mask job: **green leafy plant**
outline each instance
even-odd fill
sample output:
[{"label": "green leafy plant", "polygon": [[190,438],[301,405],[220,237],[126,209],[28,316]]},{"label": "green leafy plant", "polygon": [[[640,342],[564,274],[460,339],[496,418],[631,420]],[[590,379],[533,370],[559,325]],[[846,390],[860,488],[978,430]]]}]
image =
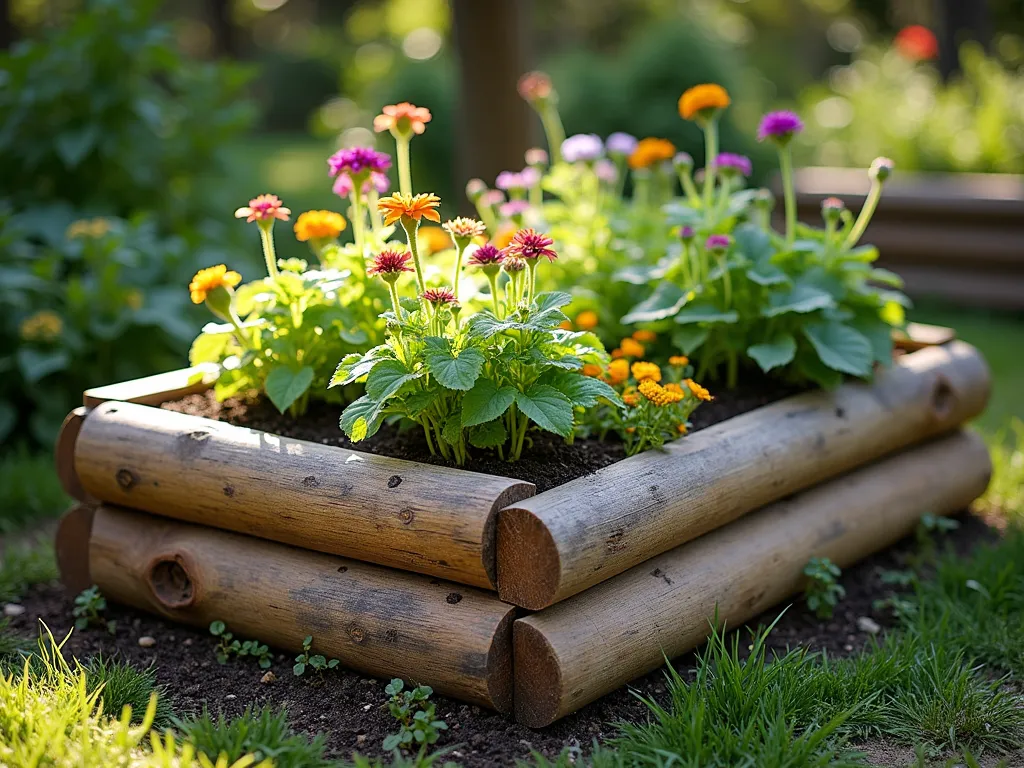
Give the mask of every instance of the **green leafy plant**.
[{"label": "green leafy plant", "polygon": [[232,658],[255,658],[260,669],[269,669],[272,663],[272,655],[267,645],[254,640],[237,640],[223,621],[215,620],[210,624],[209,631],[219,642],[215,649],[215,654],[219,663],[225,664]]},{"label": "green leafy plant", "polygon": [[325,671],[336,669],[341,662],[337,659],[332,659],[328,660],[323,654],[311,654],[313,639],[312,635],[304,638],[302,646],[303,652],[296,657],[292,672],[296,676],[303,676],[309,669],[321,674]]},{"label": "green leafy plant", "polygon": [[404,682],[396,677],[385,687],[385,691],[390,697],[387,706],[389,712],[399,725],[399,732],[387,735],[383,743],[383,749],[390,751],[395,750],[418,751],[421,756],[426,754],[427,747],[436,743],[442,732],[448,730],[447,724],[436,716],[434,703],[428,700],[434,691],[428,686],[419,686],[406,690]]},{"label": "green leafy plant", "polygon": [[807,607],[821,619],[828,619],[832,617],[835,608],[844,597],[846,593],[845,588],[838,582],[841,575],[841,569],[828,558],[819,558],[815,557],[810,559],[803,571],[808,580],[805,589],[805,600]]},{"label": "green leafy plant", "polygon": [[104,627],[110,635],[115,633],[117,624],[116,620],[107,620],[103,615],[107,608],[106,598],[100,592],[98,586],[92,585],[75,597],[72,613],[75,620],[74,625],[77,630],[84,630],[90,627]]}]

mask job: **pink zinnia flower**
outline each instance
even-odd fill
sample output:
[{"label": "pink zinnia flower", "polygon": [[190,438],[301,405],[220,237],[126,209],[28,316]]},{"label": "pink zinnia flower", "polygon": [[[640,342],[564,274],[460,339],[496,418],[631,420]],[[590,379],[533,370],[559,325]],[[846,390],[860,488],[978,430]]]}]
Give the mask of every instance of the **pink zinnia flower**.
[{"label": "pink zinnia flower", "polygon": [[511,218],[525,214],[530,208],[530,204],[524,200],[513,200],[501,205],[500,210],[501,215],[506,218]]},{"label": "pink zinnia flower", "polygon": [[506,273],[515,274],[520,272],[527,268],[526,262],[522,259],[508,253],[505,253],[502,263],[502,267]]},{"label": "pink zinnia flower", "polygon": [[373,263],[367,271],[367,275],[386,275],[404,272],[411,272],[414,270],[407,265],[411,260],[411,254],[407,251],[402,252],[393,250],[385,250],[373,257]]},{"label": "pink zinnia flower", "polygon": [[282,202],[276,195],[268,194],[263,194],[249,201],[249,206],[238,208],[235,212],[235,218],[246,218],[247,222],[275,220],[289,221],[291,210],[283,206]]},{"label": "pink zinnia flower", "polygon": [[780,111],[770,112],[764,115],[758,128],[757,139],[762,142],[769,139],[783,145],[789,142],[792,137],[803,130],[804,125],[800,117],[793,112],[784,110]]},{"label": "pink zinnia flower", "polygon": [[682,240],[687,243],[691,242],[695,237],[696,233],[693,227],[688,225],[684,225],[681,229],[679,235]]},{"label": "pink zinnia flower", "polygon": [[495,265],[499,265],[505,260],[505,254],[491,243],[487,243],[475,250],[467,260],[467,264],[475,266],[486,267]]},{"label": "pink zinnia flower", "polygon": [[707,250],[711,251],[724,252],[731,246],[731,238],[727,235],[712,235],[707,238],[705,245]]},{"label": "pink zinnia flower", "polygon": [[544,149],[539,148],[533,148],[526,150],[525,161],[529,167],[546,166],[550,160],[548,154]]},{"label": "pink zinnia flower", "polygon": [[[390,180],[386,174],[378,172],[371,172],[369,179],[362,184],[362,192],[364,195],[370,193],[371,187],[381,194],[386,193],[390,187]],[[351,193],[354,188],[354,183],[349,175],[343,173],[337,177],[332,187],[332,191],[340,197],[347,198]]]},{"label": "pink zinnia flower", "polygon": [[339,150],[328,158],[329,172],[331,177],[336,177],[344,172],[356,180],[374,172],[384,173],[391,167],[391,156],[368,147],[351,147]]},{"label": "pink zinnia flower", "polygon": [[544,100],[550,97],[553,91],[553,87],[550,77],[545,73],[538,71],[534,71],[525,74],[520,78],[517,84],[517,89],[519,94],[524,100],[532,102],[537,101]]},{"label": "pink zinnia flower", "polygon": [[427,302],[436,306],[451,305],[458,305],[459,303],[452,289],[446,287],[440,288],[428,289],[422,293],[421,298]]},{"label": "pink zinnia flower", "polygon": [[719,169],[725,173],[734,172],[741,174],[744,177],[749,177],[752,173],[752,164],[750,159],[745,156],[733,153],[720,153],[716,160],[716,164]]},{"label": "pink zinnia flower", "polygon": [[505,250],[508,255],[528,261],[535,260],[544,257],[552,262],[557,259],[557,254],[551,247],[554,241],[550,237],[531,228],[519,229],[514,235],[511,242]]},{"label": "pink zinnia flower", "polygon": [[479,200],[480,204],[486,206],[495,206],[505,201],[505,195],[501,190],[493,189],[488,189],[481,194]]},{"label": "pink zinnia flower", "polygon": [[476,178],[471,178],[466,185],[466,194],[469,199],[474,202],[489,189],[486,184],[482,179]]}]

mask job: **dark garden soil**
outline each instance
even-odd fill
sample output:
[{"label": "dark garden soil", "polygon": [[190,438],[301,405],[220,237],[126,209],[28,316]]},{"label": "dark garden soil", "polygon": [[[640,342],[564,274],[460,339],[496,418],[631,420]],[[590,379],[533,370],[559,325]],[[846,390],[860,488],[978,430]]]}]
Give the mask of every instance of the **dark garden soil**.
[{"label": "dark garden soil", "polygon": [[[303,416],[296,419],[283,415],[267,400],[232,398],[218,403],[211,390],[162,405],[166,409],[226,422],[291,438],[398,458],[434,464],[446,464],[442,457],[430,454],[421,428],[402,429],[394,425],[384,425],[376,435],[358,443],[350,442],[338,426],[342,406],[313,402]],[[560,436],[534,429],[528,436],[529,444],[520,460],[513,463],[501,460],[494,451],[475,449],[464,469],[533,482],[541,492],[588,474],[625,458],[622,444],[614,440],[578,439],[568,446]],[[702,404],[690,418],[695,431],[784,398],[799,391],[765,378],[754,377],[735,391],[725,391],[711,402]]]},{"label": "dark garden soil", "polygon": [[[97,628],[73,634],[64,649],[82,660],[98,653],[117,654],[144,666],[153,664],[179,716],[204,707],[236,716],[249,705],[286,706],[296,730],[327,733],[330,750],[342,758],[357,750],[365,754],[381,754],[380,744],[394,724],[384,708],[386,680],[371,679],[350,671],[332,671],[320,680],[292,675],[292,655],[276,653],[272,670],[277,679],[261,683],[264,673],[254,663],[234,661],[222,666],[214,659],[214,640],[206,633],[181,626],[112,605],[106,616],[117,620],[115,636]],[[625,687],[538,732],[516,724],[512,718],[437,696],[437,712],[451,727],[438,746],[451,748],[450,759],[466,767],[509,765],[535,750],[553,758],[565,748],[588,750],[594,739],[602,740],[613,734],[615,720],[641,721],[646,718],[646,707]],[[796,600],[787,608],[781,604],[748,623],[748,627],[770,623],[786,608],[770,640],[774,651],[800,646],[842,657],[868,645],[872,634],[864,619],[870,619],[883,629],[894,624],[885,609],[876,609],[873,602],[893,594],[892,588],[881,581],[880,572],[908,568],[920,546],[912,537],[844,571],[842,582],[848,592],[831,621],[820,622]],[[60,638],[71,628],[71,600],[58,585],[34,587],[22,602],[27,611],[13,620],[13,628],[33,634],[40,619]],[[936,546],[952,546],[960,554],[997,535],[976,517],[962,515],[960,528]],[[631,689],[662,702],[667,698],[662,670],[633,681]],[[695,655],[687,654],[674,661],[686,678],[692,674]],[[154,647],[140,648],[139,637],[154,637]],[[739,647],[748,647],[744,637]]]}]

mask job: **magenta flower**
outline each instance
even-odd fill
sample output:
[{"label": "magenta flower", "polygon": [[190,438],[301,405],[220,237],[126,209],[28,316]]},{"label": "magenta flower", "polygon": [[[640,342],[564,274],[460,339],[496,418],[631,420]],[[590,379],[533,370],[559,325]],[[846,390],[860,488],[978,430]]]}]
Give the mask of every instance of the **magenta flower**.
[{"label": "magenta flower", "polygon": [[[371,172],[369,179],[363,182],[362,189],[363,194],[368,194],[371,188],[371,184],[378,194],[384,194],[390,189],[390,180],[386,174],[379,172]],[[340,197],[347,198],[351,193],[354,188],[354,183],[349,175],[343,173],[336,178],[331,190]]]},{"label": "magenta flower", "polygon": [[679,235],[682,240],[686,243],[692,242],[695,237],[696,233],[693,227],[688,225],[686,225],[681,228]]},{"label": "magenta flower", "polygon": [[727,235],[711,235],[706,239],[705,248],[709,251],[723,253],[731,246],[731,238]]},{"label": "magenta flower", "polygon": [[513,236],[512,240],[504,252],[509,256],[527,261],[534,261],[544,257],[552,262],[557,259],[557,253],[551,248],[553,241],[550,237],[531,228],[519,229]]},{"label": "magenta flower", "polygon": [[402,252],[394,250],[385,250],[373,257],[373,262],[367,271],[367,275],[388,275],[415,271],[408,264],[412,258],[411,253],[407,251]]},{"label": "magenta flower", "polygon": [[452,289],[446,287],[440,288],[428,289],[421,294],[421,298],[427,302],[436,306],[453,305],[458,305],[459,303]]},{"label": "magenta flower", "polygon": [[539,183],[541,179],[541,173],[539,169],[532,166],[528,166],[519,173],[520,179],[527,188],[533,187]]},{"label": "magenta flower", "polygon": [[482,267],[487,267],[501,264],[505,257],[504,253],[491,243],[486,243],[475,250],[467,260],[467,264]]},{"label": "magenta flower", "polygon": [[488,190],[486,183],[482,179],[476,178],[471,178],[466,185],[466,194],[469,199],[474,202],[485,192]]},{"label": "magenta flower", "polygon": [[530,208],[530,204],[524,200],[513,200],[501,205],[499,209],[501,215],[506,218],[511,218],[525,214]]},{"label": "magenta flower", "polygon": [[391,167],[391,159],[387,154],[379,152],[369,147],[353,147],[341,149],[328,158],[329,173],[332,178],[344,173],[355,179],[364,178],[369,174],[375,172],[384,174]]},{"label": "magenta flower", "polygon": [[745,156],[733,153],[720,153],[716,160],[716,165],[724,174],[737,173],[745,177],[749,177],[752,173],[752,164],[750,159]]},{"label": "magenta flower", "polygon": [[628,157],[636,148],[638,144],[636,137],[624,132],[614,132],[607,137],[606,146],[608,154],[612,156]]},{"label": "magenta flower", "polygon": [[576,134],[564,140],[561,147],[561,153],[564,160],[571,163],[578,162],[591,162],[602,156],[604,149],[603,141],[595,134]]},{"label": "magenta flower", "polygon": [[494,185],[501,190],[525,189],[527,185],[524,181],[520,173],[512,171],[503,171],[498,174]]},{"label": "magenta flower", "polygon": [[795,135],[803,130],[804,124],[798,115],[791,111],[784,111],[771,112],[764,115],[758,128],[757,137],[758,141],[772,140],[781,145],[787,144]]}]

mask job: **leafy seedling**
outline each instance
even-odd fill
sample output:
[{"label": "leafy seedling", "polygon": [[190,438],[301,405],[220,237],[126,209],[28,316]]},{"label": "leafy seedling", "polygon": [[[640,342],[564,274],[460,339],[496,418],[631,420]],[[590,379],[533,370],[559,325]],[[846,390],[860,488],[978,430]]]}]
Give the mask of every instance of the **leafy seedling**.
[{"label": "leafy seedling", "polygon": [[341,663],[338,659],[328,659],[321,654],[311,654],[313,640],[313,636],[307,636],[303,642],[303,652],[296,657],[292,672],[297,676],[303,676],[309,669],[322,674],[324,671],[336,669]]},{"label": "leafy seedling", "polygon": [[75,599],[72,613],[75,620],[74,625],[76,629],[83,630],[93,627],[103,626],[110,634],[114,634],[116,630],[116,621],[104,619],[103,613],[107,608],[107,602],[105,598],[100,592],[98,586],[94,585],[82,591]]},{"label": "leafy seedling", "polygon": [[820,619],[828,619],[832,617],[835,608],[846,593],[845,589],[838,583],[842,570],[828,558],[811,558],[803,572],[808,579],[808,583],[805,591],[805,599],[807,607]]},{"label": "leafy seedling", "polygon": [[420,754],[424,754],[428,746],[436,743],[442,732],[448,729],[447,723],[436,717],[435,703],[428,701],[434,690],[428,686],[419,686],[406,691],[403,680],[395,678],[384,688],[390,697],[387,706],[389,712],[399,725],[398,732],[390,734],[383,741],[383,748],[388,751],[397,750],[411,751],[418,747]]}]

